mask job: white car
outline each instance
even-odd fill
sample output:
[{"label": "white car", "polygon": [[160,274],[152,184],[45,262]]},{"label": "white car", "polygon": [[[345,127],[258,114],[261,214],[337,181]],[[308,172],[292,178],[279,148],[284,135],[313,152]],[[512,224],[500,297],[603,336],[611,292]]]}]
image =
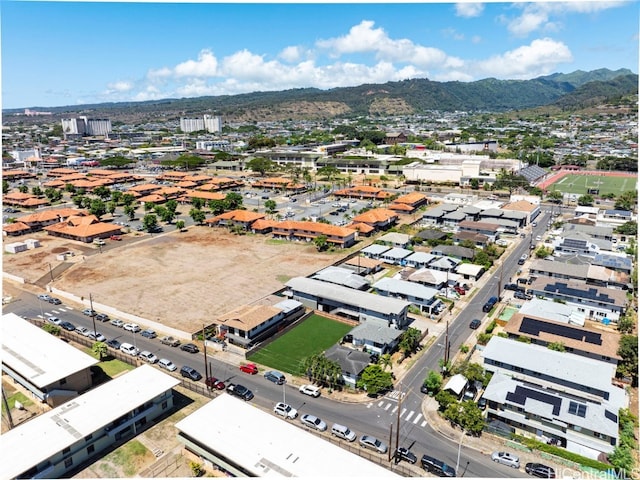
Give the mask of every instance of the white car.
[{"label": "white car", "polygon": [[38,299],[45,301],[49,301],[51,297],[47,294],[39,294],[38,297]]},{"label": "white car", "polygon": [[309,385],[304,385],[299,388],[299,391],[302,393],[313,397],[316,398],[320,396],[320,387],[318,387],[314,385],[308,384]]},{"label": "white car", "polygon": [[285,403],[280,402],[275,405],[274,409],[274,413],[282,416],[286,419],[295,419],[298,414],[297,410]]},{"label": "white car", "polygon": [[327,427],[326,423],[319,418],[313,415],[306,414],[301,417],[301,422],[306,425],[319,431],[326,431]]},{"label": "white car", "polygon": [[77,326],[75,332],[79,333],[84,336],[88,336],[90,332],[90,331],[88,328],[79,326],[78,328]]},{"label": "white car", "polygon": [[99,332],[91,331],[89,331],[89,332],[86,336],[91,339],[100,342],[104,342],[107,340],[105,336]]},{"label": "white car", "polygon": [[54,316],[47,317],[46,321],[53,324],[59,326],[62,322],[59,318]]},{"label": "white car", "polygon": [[152,364],[158,362],[158,357],[154,354],[152,352],[144,350],[139,355],[140,359],[141,358],[145,361]]},{"label": "white car", "polygon": [[139,349],[133,345],[128,343],[122,343],[120,346],[120,351],[123,351],[122,352],[133,356],[137,356],[139,353]]},{"label": "white car", "polygon": [[134,323],[127,323],[123,325],[123,329],[131,332],[136,333],[141,331],[141,327],[138,325]]},{"label": "white car", "polygon": [[161,368],[171,372],[177,370],[177,366],[170,360],[163,358],[158,361],[158,366]]},{"label": "white car", "polygon": [[124,322],[122,320],[116,319],[112,319],[110,323],[112,323],[110,324],[119,328],[121,328],[124,326]]},{"label": "white car", "polygon": [[519,457],[511,453],[502,451],[497,451],[492,453],[491,457],[494,462],[503,464],[511,467],[517,469],[520,467],[520,462]]}]

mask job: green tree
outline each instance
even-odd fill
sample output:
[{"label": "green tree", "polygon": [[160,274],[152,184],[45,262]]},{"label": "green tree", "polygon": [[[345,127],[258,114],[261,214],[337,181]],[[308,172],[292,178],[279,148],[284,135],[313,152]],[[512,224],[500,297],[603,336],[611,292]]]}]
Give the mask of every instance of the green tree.
[{"label": "green tree", "polygon": [[127,215],[130,220],[133,220],[135,217],[135,213],[136,207],[132,205],[125,205],[123,209],[123,210],[126,216]]},{"label": "green tree", "polygon": [[4,194],[8,193],[10,189],[9,182],[6,180],[2,180],[2,191]]},{"label": "green tree", "polygon": [[56,325],[49,323],[45,323],[42,327],[43,330],[55,336],[59,336],[60,334],[60,327]]},{"label": "green tree", "polygon": [[106,206],[108,213],[112,215],[115,213],[117,206],[116,202],[112,201],[109,201]]},{"label": "green tree", "polygon": [[21,193],[28,193],[28,186],[26,185],[21,185],[18,187],[18,191]]},{"label": "green tree", "polygon": [[470,399],[466,401],[462,402],[457,424],[458,423],[465,431],[473,435],[479,435],[482,431],[485,424],[482,412],[476,403]]},{"label": "green tree", "polygon": [[241,208],[243,204],[243,197],[239,193],[233,192],[229,192],[226,196],[224,201],[226,206],[226,210],[235,210]]},{"label": "green tree", "polygon": [[457,398],[453,394],[445,390],[441,390],[435,395],[434,399],[438,402],[440,411],[445,411],[448,406],[453,403],[457,404]]},{"label": "green tree", "polygon": [[98,199],[93,199],[90,204],[89,211],[90,214],[94,215],[99,219],[106,213],[107,209],[105,204],[102,200]]},{"label": "green tree", "polygon": [[174,199],[170,199],[172,200],[168,200],[165,204],[165,207],[175,215],[177,210],[178,204],[178,202]]},{"label": "green tree", "polygon": [[192,200],[192,207],[199,210],[203,208],[205,204],[205,200],[201,198],[197,197],[194,197]]},{"label": "green tree", "polygon": [[167,223],[171,223],[174,219],[175,217],[175,213],[164,206],[160,206],[156,211],[157,214],[163,222]]},{"label": "green tree", "polygon": [[617,354],[621,357],[621,361],[618,363],[617,374],[621,376],[627,376],[632,378],[634,386],[637,385],[638,365],[638,335],[623,335],[620,339]]},{"label": "green tree", "polygon": [[76,189],[74,185],[70,183],[66,183],[68,184],[65,184],[64,190],[69,193],[74,194],[76,191]]},{"label": "green tree", "polygon": [[619,196],[616,200],[614,207],[616,209],[631,211],[637,204],[637,191],[626,191]]},{"label": "green tree", "polygon": [[624,235],[637,236],[637,222],[635,221],[629,221],[631,222],[627,222],[620,226],[615,229],[615,232],[619,234]]},{"label": "green tree", "polygon": [[318,176],[325,177],[327,181],[331,182],[338,176],[340,172],[338,168],[329,164],[318,169],[316,175]]},{"label": "green tree", "polygon": [[424,381],[424,385],[426,386],[428,391],[432,393],[434,392],[438,392],[442,386],[443,382],[443,377],[438,371],[430,370],[427,375]]},{"label": "green tree", "polygon": [[277,204],[274,200],[270,199],[264,202],[265,210],[266,208],[267,213],[272,214],[276,211],[277,205]]},{"label": "green tree", "polygon": [[224,212],[225,211],[225,207],[226,205],[224,200],[221,200],[213,199],[209,201],[208,206],[210,210],[213,215],[218,215]]},{"label": "green tree", "polygon": [[205,212],[201,210],[196,208],[192,208],[189,213],[189,215],[193,220],[196,223],[200,225],[203,224],[206,218]]},{"label": "green tree", "polygon": [[98,342],[93,343],[92,347],[92,351],[99,359],[101,362],[108,354],[108,348],[106,344],[106,343],[98,341]]},{"label": "green tree", "polygon": [[578,197],[577,201],[578,205],[583,206],[592,206],[594,202],[594,198],[592,195],[586,194],[579,197]]},{"label": "green tree", "polygon": [[75,195],[71,198],[76,207],[81,208],[83,207],[84,203],[84,197],[81,195]]},{"label": "green tree", "polygon": [[387,368],[391,369],[392,367],[392,359],[391,355],[387,353],[388,354],[381,355],[379,358],[378,363],[382,368],[386,372]]},{"label": "green tree", "polygon": [[153,202],[145,202],[143,206],[145,212],[149,212],[153,211],[156,206]]},{"label": "green tree", "polygon": [[535,256],[542,259],[546,258],[552,254],[553,252],[549,249],[543,246],[540,246],[535,252]]},{"label": "green tree", "polygon": [[547,199],[553,203],[562,203],[563,197],[563,193],[559,191],[553,191],[548,193],[547,195]]},{"label": "green tree", "polygon": [[305,358],[302,363],[302,370],[309,379],[310,381],[321,385],[325,385],[331,388],[335,388],[340,385],[342,376],[342,371],[339,363],[326,358],[323,353],[317,353]]},{"label": "green tree", "polygon": [[123,192],[122,192],[118,190],[115,190],[111,191],[111,201],[118,205],[122,203],[123,196],[124,196]]},{"label": "green tree", "polygon": [[32,194],[35,196],[39,197],[43,195],[42,189],[38,186],[34,186],[33,188],[32,186]]},{"label": "green tree", "polygon": [[122,204],[125,206],[133,205],[137,198],[133,195],[128,193],[124,193],[122,197]]},{"label": "green tree", "polygon": [[562,342],[551,342],[547,344],[547,348],[554,351],[564,352],[567,350]]},{"label": "green tree", "polygon": [[92,193],[98,196],[100,199],[105,200],[111,196],[111,192],[110,189],[102,185],[93,189]]},{"label": "green tree", "polygon": [[259,157],[255,157],[246,163],[245,167],[253,171],[258,173],[262,176],[264,176],[266,172],[272,171],[274,168],[274,163],[270,160],[265,158]]},{"label": "green tree", "polygon": [[384,371],[378,364],[371,364],[365,368],[357,382],[357,387],[366,390],[369,396],[376,396],[381,392],[387,391],[393,387],[393,382],[391,374],[392,373]]},{"label": "green tree", "polygon": [[185,224],[184,220],[178,220],[175,225],[176,225],[176,229],[180,230],[181,231],[185,228]]},{"label": "green tree", "polygon": [[416,351],[419,345],[421,334],[420,330],[413,327],[409,327],[402,335],[399,342],[399,348],[405,357],[409,356]]},{"label": "green tree", "polygon": [[480,189],[479,188],[479,180],[476,178],[472,178],[470,181],[470,185],[471,189],[476,190]]},{"label": "green tree", "polygon": [[608,455],[608,459],[611,464],[616,468],[621,469],[624,471],[630,472],[634,469],[635,463],[633,455],[632,449],[627,446],[619,445],[614,448],[612,453]]},{"label": "green tree", "polygon": [[323,251],[327,249],[328,247],[327,235],[319,235],[313,239],[313,242],[316,247],[318,251]]},{"label": "green tree", "polygon": [[157,216],[154,214],[147,214],[142,218],[142,223],[144,228],[147,232],[151,232],[157,229],[158,227]]},{"label": "green tree", "polygon": [[627,314],[620,318],[617,325],[618,331],[624,334],[628,334],[632,333],[636,323],[636,320],[629,310]]}]

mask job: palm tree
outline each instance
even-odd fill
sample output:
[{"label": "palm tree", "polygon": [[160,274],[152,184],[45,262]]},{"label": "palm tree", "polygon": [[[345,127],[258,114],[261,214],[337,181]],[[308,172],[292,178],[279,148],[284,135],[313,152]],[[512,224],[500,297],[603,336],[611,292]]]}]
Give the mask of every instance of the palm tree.
[{"label": "palm tree", "polygon": [[392,367],[392,360],[391,355],[387,353],[383,355],[379,358],[378,363],[383,369],[383,371],[386,371],[387,367],[391,369]]}]

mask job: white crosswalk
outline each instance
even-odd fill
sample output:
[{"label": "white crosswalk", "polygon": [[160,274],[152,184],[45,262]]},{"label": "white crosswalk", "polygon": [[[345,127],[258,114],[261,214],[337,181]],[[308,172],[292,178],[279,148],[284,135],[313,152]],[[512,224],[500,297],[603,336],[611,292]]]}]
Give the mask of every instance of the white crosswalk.
[{"label": "white crosswalk", "polygon": [[[400,412],[399,416],[402,420],[413,423],[415,425],[419,425],[424,428],[427,424],[427,422],[423,417],[422,413],[413,411],[414,410],[408,411],[404,407]],[[377,406],[392,415],[397,415],[398,410],[401,409],[399,405],[384,400],[380,400],[377,404]],[[366,408],[370,408],[375,404],[369,403]]]}]

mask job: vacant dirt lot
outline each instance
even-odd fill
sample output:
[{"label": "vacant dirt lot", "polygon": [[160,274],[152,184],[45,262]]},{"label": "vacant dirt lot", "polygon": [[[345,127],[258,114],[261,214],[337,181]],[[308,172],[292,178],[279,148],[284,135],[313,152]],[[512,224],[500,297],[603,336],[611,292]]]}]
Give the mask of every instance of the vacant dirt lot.
[{"label": "vacant dirt lot", "polygon": [[[319,254],[313,245],[275,242],[264,236],[237,236],[218,228],[196,227],[186,232],[173,232],[158,236],[139,238],[126,238],[121,242],[108,241],[101,254],[93,245],[87,246],[38,234],[30,237],[40,239],[43,247],[13,255],[5,254],[3,258],[3,270],[34,282],[45,275],[48,281],[50,262],[55,276],[54,287],[87,298],[90,292],[95,302],[112,306],[120,310],[190,332],[195,331],[219,315],[241,305],[257,302],[283,287],[284,282],[295,276],[305,276],[338,260],[337,254]],[[56,260],[56,253],[70,250],[76,254],[71,259],[75,264],[60,274],[55,270],[60,261]]]}]

